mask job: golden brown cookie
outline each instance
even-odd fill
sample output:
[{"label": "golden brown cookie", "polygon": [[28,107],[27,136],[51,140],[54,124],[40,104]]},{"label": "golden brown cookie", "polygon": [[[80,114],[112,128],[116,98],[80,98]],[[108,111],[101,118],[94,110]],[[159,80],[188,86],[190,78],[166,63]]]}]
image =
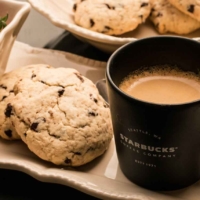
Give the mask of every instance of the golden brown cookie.
[{"label": "golden brown cookie", "polygon": [[33,79],[23,79],[16,84],[14,91],[16,95],[11,104],[12,120],[18,133],[22,139],[27,145],[30,150],[42,159],[53,163],[57,165],[74,166],[79,166],[87,163],[104,153],[107,149],[113,136],[109,107],[105,101],[100,95],[94,83],[80,74],[77,70],[69,68],[47,68],[44,73],[39,71]]}]

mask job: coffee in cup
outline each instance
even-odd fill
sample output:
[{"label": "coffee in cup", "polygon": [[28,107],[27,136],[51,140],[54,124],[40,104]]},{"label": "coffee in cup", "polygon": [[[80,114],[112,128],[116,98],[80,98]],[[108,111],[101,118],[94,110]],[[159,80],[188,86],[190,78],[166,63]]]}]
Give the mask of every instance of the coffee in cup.
[{"label": "coffee in cup", "polygon": [[125,77],[122,81],[119,86],[120,89],[129,95],[140,100],[149,102],[153,103],[164,104],[179,104],[186,103],[198,100],[200,100],[200,75],[190,72],[185,72],[180,70],[174,66],[154,66],[147,70],[143,69],[137,70]]}]

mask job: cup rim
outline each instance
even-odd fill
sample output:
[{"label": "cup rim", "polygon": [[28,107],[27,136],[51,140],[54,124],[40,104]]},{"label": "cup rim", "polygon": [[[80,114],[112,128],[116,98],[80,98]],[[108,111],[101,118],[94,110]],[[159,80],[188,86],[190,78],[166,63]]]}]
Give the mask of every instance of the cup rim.
[{"label": "cup rim", "polygon": [[197,41],[192,39],[193,38],[189,38],[181,36],[168,36],[164,35],[166,36],[153,36],[139,39],[125,44],[120,47],[112,53],[107,62],[106,69],[106,78],[116,91],[122,95],[123,95],[123,97],[130,99],[128,100],[136,101],[136,102],[152,106],[169,107],[175,107],[186,106],[190,106],[196,104],[200,102],[200,99],[188,102],[171,104],[162,103],[158,103],[150,102],[136,98],[130,95],[129,95],[121,90],[119,88],[114,82],[111,77],[110,72],[110,68],[112,60],[118,55],[121,51],[129,46],[142,41],[156,39],[177,39],[184,40],[195,43],[199,45],[200,45],[200,42]]}]

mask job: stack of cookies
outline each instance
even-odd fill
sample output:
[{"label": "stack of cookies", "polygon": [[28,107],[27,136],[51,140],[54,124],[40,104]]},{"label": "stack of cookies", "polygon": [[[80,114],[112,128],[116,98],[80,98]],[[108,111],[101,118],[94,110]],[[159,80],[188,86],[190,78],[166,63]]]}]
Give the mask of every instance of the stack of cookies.
[{"label": "stack of cookies", "polygon": [[[151,13],[149,17],[158,31],[158,32],[162,34],[170,32],[172,33],[181,34],[188,34],[200,28],[200,18],[196,17],[195,13],[198,13],[198,9],[200,9],[200,5],[197,0],[189,0],[191,1],[185,0],[150,0],[151,4]],[[186,8],[187,8],[183,13],[183,9],[184,10],[179,4],[180,4]],[[193,7],[193,12],[192,10]]]},{"label": "stack of cookies", "polygon": [[90,30],[108,35],[120,35],[127,32],[135,30],[140,24],[144,23],[149,19],[160,34],[168,33],[183,34],[188,34],[200,28],[200,5],[199,0],[134,0],[76,0],[73,8],[74,12],[74,20],[76,24],[80,26]]},{"label": "stack of cookies", "polygon": [[1,114],[0,123],[0,137],[7,140],[14,140],[21,139],[33,153],[42,159],[53,163],[57,165],[72,166],[79,166],[87,163],[104,153],[107,149],[113,136],[109,107],[105,101],[100,95],[95,85],[88,79],[80,74],[77,70],[70,68],[55,68],[51,66],[42,64],[32,65],[19,68],[3,75],[0,80],[0,110]]}]

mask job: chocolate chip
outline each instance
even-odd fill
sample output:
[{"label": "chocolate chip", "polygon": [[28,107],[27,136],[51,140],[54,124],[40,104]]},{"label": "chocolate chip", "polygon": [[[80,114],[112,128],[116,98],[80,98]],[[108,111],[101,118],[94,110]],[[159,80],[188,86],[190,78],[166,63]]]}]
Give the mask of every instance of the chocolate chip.
[{"label": "chocolate chip", "polygon": [[24,133],[25,138],[27,135],[27,133]]},{"label": "chocolate chip", "polygon": [[96,24],[95,23],[93,19],[90,19],[90,27],[92,27]]},{"label": "chocolate chip", "polygon": [[94,116],[94,117],[98,115],[99,114],[91,111],[89,111],[88,114],[90,116]]},{"label": "chocolate chip", "polygon": [[0,88],[7,89],[7,86],[5,86],[2,84],[1,83]]},{"label": "chocolate chip", "polygon": [[40,82],[44,84],[47,84],[45,82],[41,80]]},{"label": "chocolate chip", "polygon": [[23,119],[21,121],[22,123],[27,124]]},{"label": "chocolate chip", "polygon": [[65,91],[64,89],[60,89],[58,92],[59,97],[61,97]]},{"label": "chocolate chip", "polygon": [[37,129],[39,123],[37,122],[35,122],[31,124],[30,129],[36,132],[39,132],[35,129]]},{"label": "chocolate chip", "polygon": [[14,90],[10,90],[9,93],[14,93]]},{"label": "chocolate chip", "polygon": [[105,102],[104,106],[105,108],[109,108],[109,104],[106,104]]},{"label": "chocolate chip", "polygon": [[51,136],[57,139],[61,138],[60,137],[60,136],[53,134],[48,134]]},{"label": "chocolate chip", "polygon": [[[78,4],[77,6],[76,2],[73,6],[73,11],[76,11],[77,9]],[[81,0],[81,2],[85,1],[86,0]]]},{"label": "chocolate chip", "polygon": [[73,11],[76,11],[77,7],[77,4],[74,4],[73,7]]},{"label": "chocolate chip", "polygon": [[141,7],[144,7],[149,5],[149,4],[145,2],[141,4]]},{"label": "chocolate chip", "polygon": [[12,137],[12,130],[11,131],[10,129],[3,132],[10,138]]},{"label": "chocolate chip", "polygon": [[6,117],[10,117],[12,114],[12,108],[13,108],[11,104],[9,102],[9,105],[8,103],[4,113]]},{"label": "chocolate chip", "polygon": [[84,81],[83,77],[79,74],[77,73],[73,73],[82,81],[80,82],[84,82]]},{"label": "chocolate chip", "polygon": [[187,11],[191,13],[195,13],[194,12],[195,5],[191,4],[190,6],[189,4]]},{"label": "chocolate chip", "polygon": [[31,79],[37,76],[36,75],[36,74],[32,74]]},{"label": "chocolate chip", "polygon": [[109,31],[110,30],[112,30],[112,28],[108,26],[104,26],[104,31],[103,29],[102,33],[105,33]]},{"label": "chocolate chip", "polygon": [[71,164],[72,163],[71,159],[67,158],[66,158],[64,162],[67,164]]},{"label": "chocolate chip", "polygon": [[41,117],[37,119],[31,124],[30,129],[36,132],[38,132],[37,128],[39,124],[39,123],[44,122],[46,122],[46,119],[42,117]]},{"label": "chocolate chip", "polygon": [[81,155],[81,153],[79,152],[74,152],[75,155]]},{"label": "chocolate chip", "polygon": [[48,112],[51,118],[52,116],[53,118],[53,112],[52,111],[48,111]]},{"label": "chocolate chip", "polygon": [[109,4],[105,4],[108,9],[114,10],[116,8],[114,6],[110,6]]},{"label": "chocolate chip", "polygon": [[96,103],[99,101],[95,98],[94,98],[92,94],[90,94],[90,99],[91,99]]},{"label": "chocolate chip", "polygon": [[2,101],[8,96],[3,96],[1,100]]}]

